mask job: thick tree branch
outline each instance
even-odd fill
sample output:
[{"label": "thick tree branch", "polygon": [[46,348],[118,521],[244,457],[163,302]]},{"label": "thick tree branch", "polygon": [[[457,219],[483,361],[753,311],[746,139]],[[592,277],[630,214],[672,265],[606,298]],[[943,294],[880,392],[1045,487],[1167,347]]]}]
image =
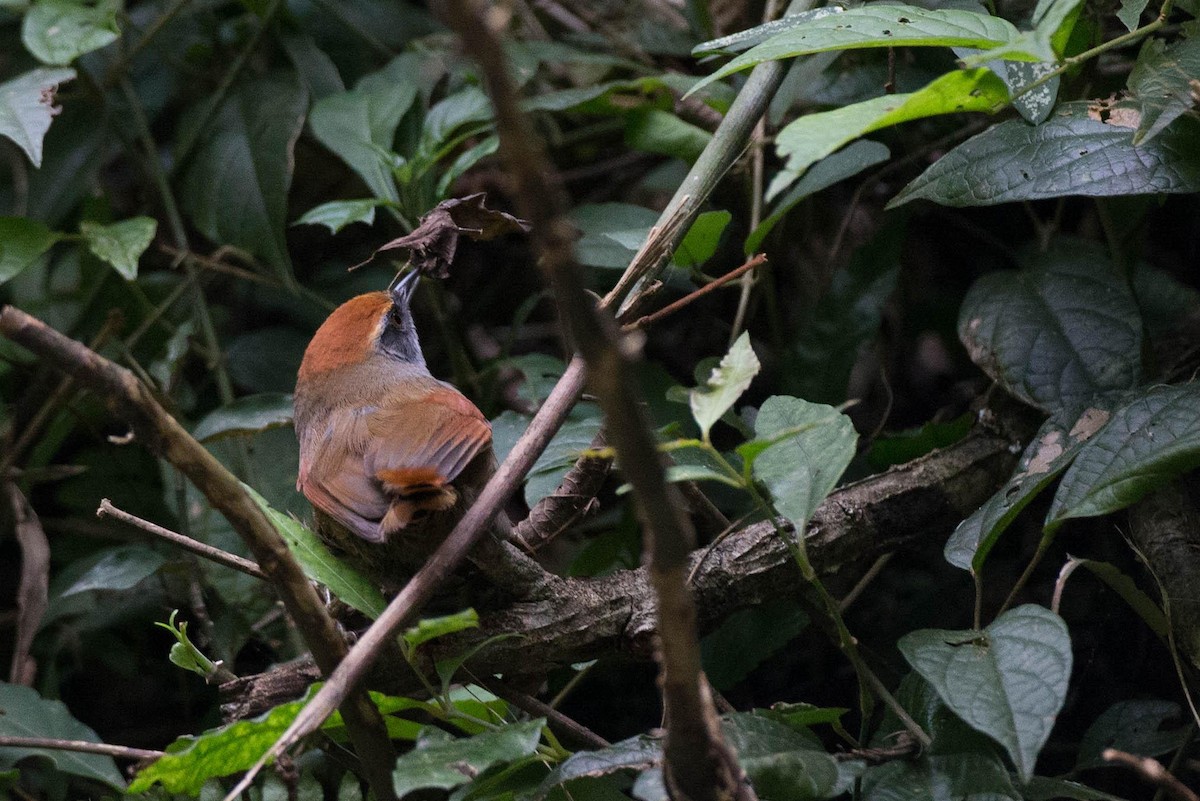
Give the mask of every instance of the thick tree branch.
[{"label": "thick tree branch", "polygon": [[[142,444],[185,474],[234,528],[254,554],[260,568],[272,582],[323,672],[331,674],[348,649],[313,587],[266,516],[227,469],[163,409],[148,389],[129,371],[12,306],[0,308],[0,333],[67,373],[102,399],[114,416],[125,421]],[[391,764],[395,758],[380,715],[364,693],[358,692],[342,706],[349,733],[375,791],[380,799],[391,798]]]},{"label": "thick tree branch", "polygon": [[[807,532],[809,556],[816,570],[825,575],[922,542],[939,541],[1006,482],[1029,431],[1022,427],[1000,431],[980,426],[959,443],[833,492],[818,508]],[[497,640],[479,651],[467,664],[474,675],[516,675],[618,654],[646,660],[652,657],[656,620],[647,572],[643,567],[593,579],[556,578],[533,597],[499,610],[481,610],[481,628],[427,644],[429,660],[459,654],[498,634],[521,635]],[[709,632],[735,610],[793,594],[804,583],[789,552],[768,521],[746,527],[713,547],[690,555],[699,632]],[[244,718],[302,694],[315,673],[310,665],[294,664],[283,669],[222,686],[225,719]],[[372,688],[399,694],[422,691],[416,675],[403,671],[369,677]]]}]

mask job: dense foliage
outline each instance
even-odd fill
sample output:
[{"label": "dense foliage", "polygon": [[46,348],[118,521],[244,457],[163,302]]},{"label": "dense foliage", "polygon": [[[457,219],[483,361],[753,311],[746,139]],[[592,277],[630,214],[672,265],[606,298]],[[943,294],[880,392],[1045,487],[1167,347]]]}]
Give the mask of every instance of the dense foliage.
[{"label": "dense foliage", "polygon": [[[726,710],[720,727],[761,799],[1151,798],[1157,789],[1143,772],[1114,765],[1105,748],[1158,759],[1185,783],[1200,784],[1193,689],[1200,670],[1200,386],[1200,280],[1200,40],[1196,2],[923,0],[832,5],[648,0],[632,3],[518,2],[492,8],[528,113],[560,173],[579,235],[574,252],[598,294],[612,289],[685,181],[720,146],[741,154],[671,253],[656,309],[763,253],[767,262],[644,328],[636,380],[708,550],[768,520],[762,540],[787,544],[790,589],[751,606],[702,610],[704,667]],[[490,206],[513,210],[513,190],[479,71],[429,9],[383,0],[0,0],[0,298],[131,369],[185,427],[255,492],[308,574],[366,621],[384,608],[379,590],[337,562],[303,524],[311,509],[294,488],[297,459],[290,395],[306,341],[337,302],[386,285],[400,264],[384,257],[348,273],[447,199],[487,191]],[[0,792],[17,798],[220,797],[296,717],[302,698],[239,722],[223,721],[215,684],[303,656],[306,647],[261,579],[185,552],[96,510],[101,502],[235,554],[247,553],[233,528],[175,468],[130,438],[121,411],[1,337],[0,663],[13,666],[0,686],[0,735],[103,742],[170,752],[127,773],[109,755],[25,746],[0,747]],[[436,652],[420,693],[371,693],[399,750],[395,792],[450,790],[453,798],[665,798],[654,667],[612,646],[598,658],[500,670],[615,745],[580,750],[527,710],[486,690],[471,661],[520,630],[455,649],[490,611],[482,608],[422,622],[400,648],[414,667]],[[486,412],[503,460],[570,360],[526,238],[513,233],[488,242],[461,241],[448,279],[424,281],[415,312],[428,363]],[[941,520],[877,559],[831,561],[800,536],[836,487],[885,473],[938,492],[930,461],[975,438],[1003,437],[991,470],[961,466],[971,497],[906,497],[914,520]],[[566,577],[614,576],[639,564],[642,532],[618,467],[540,558]],[[259,781],[251,797],[363,798],[340,715],[282,770]],[[580,456],[605,459],[598,405],[583,397],[506,509],[516,521],[554,492]],[[717,126],[755,69],[785,64],[761,126],[733,143]],[[874,521],[870,507],[841,511]]]}]

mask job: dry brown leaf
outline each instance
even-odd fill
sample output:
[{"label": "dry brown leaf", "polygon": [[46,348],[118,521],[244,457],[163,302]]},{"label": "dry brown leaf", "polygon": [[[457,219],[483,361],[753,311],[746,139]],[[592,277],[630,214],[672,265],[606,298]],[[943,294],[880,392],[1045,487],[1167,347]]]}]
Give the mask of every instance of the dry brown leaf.
[{"label": "dry brown leaf", "polygon": [[385,251],[404,249],[409,251],[408,261],[419,272],[437,278],[446,278],[455,257],[460,234],[478,241],[489,240],[505,234],[530,231],[530,224],[509,214],[485,207],[486,193],[477,193],[469,196],[444,201],[423,217],[414,231],[387,243],[376,250],[369,261]]}]

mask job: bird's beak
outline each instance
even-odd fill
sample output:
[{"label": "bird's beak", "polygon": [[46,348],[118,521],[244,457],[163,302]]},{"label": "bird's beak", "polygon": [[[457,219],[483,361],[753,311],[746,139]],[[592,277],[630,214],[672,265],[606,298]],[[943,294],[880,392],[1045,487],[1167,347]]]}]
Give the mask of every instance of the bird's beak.
[{"label": "bird's beak", "polygon": [[419,282],[419,271],[413,270],[394,281],[389,289],[394,305],[408,307],[412,295]]}]

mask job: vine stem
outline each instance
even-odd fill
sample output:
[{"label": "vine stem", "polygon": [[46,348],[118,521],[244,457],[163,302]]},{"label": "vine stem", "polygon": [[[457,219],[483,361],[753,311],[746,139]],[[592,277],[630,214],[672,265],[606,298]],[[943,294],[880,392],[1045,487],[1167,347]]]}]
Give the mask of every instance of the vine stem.
[{"label": "vine stem", "polygon": [[1007,102],[993,109],[994,112],[1038,88],[1054,78],[1059,76],[1094,57],[1136,42],[1165,26],[1173,1],[1168,0],[1163,5],[1159,16],[1148,24],[1063,60],[1059,66],[1043,75],[1010,97]]},{"label": "vine stem", "polygon": [[925,748],[933,742],[930,737],[900,704],[861,656],[856,640],[845,623],[839,602],[830,594],[819,577],[808,556],[804,531],[796,530],[793,538],[775,522],[782,518],[772,502],[761,493],[750,476],[739,473],[717,449],[707,442],[689,441],[699,443],[692,446],[702,448],[727,473],[739,481],[762,511],[768,514],[775,525],[776,534],[789,550],[806,583],[817,595],[821,607],[836,631],[838,644],[860,680],[864,719],[868,713],[869,691],[875,694],[897,717],[912,736]]}]

